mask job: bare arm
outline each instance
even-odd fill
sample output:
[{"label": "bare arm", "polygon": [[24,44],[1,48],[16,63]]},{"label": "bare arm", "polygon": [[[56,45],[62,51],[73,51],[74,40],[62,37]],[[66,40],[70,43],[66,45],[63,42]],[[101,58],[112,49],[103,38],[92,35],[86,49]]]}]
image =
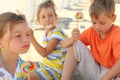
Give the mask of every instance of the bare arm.
[{"label": "bare arm", "polygon": [[55,48],[59,42],[59,40],[57,39],[52,39],[50,40],[45,48],[40,45],[35,39],[36,38],[32,38],[32,43],[35,48],[40,55],[44,57],[45,57],[51,53]]},{"label": "bare arm", "polygon": [[110,70],[111,71],[109,71],[105,74],[101,80],[112,80],[112,78],[116,77],[119,73],[120,75],[120,58],[116,63]]},{"label": "bare arm", "polygon": [[61,47],[66,48],[67,48],[73,45],[75,41],[76,40],[72,38],[69,38],[65,39],[66,40],[59,42],[61,43]]},{"label": "bare arm", "polygon": [[80,35],[80,32],[78,28],[76,28],[72,30],[71,35],[73,35],[69,38],[68,38],[61,42],[61,46],[65,48],[67,48],[73,45],[75,41],[76,42],[77,41]]},{"label": "bare arm", "polygon": [[60,41],[61,40],[55,39],[55,38],[50,40],[45,48],[40,45],[36,40],[34,36],[34,34],[32,30],[30,32],[30,38],[33,45],[36,50],[41,56],[45,57],[51,53],[55,48]]},{"label": "bare arm", "polygon": [[73,47],[69,47],[65,58],[65,63],[64,64],[62,76],[62,80],[71,80],[72,78],[72,76],[76,67],[77,63],[77,59],[76,61],[73,51]]}]

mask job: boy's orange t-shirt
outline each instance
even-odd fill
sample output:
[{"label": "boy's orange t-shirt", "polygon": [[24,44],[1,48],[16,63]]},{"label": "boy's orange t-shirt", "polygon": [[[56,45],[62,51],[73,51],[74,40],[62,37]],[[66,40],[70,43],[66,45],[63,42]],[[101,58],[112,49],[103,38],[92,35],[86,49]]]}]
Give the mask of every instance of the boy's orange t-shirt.
[{"label": "boy's orange t-shirt", "polygon": [[105,38],[106,39],[100,39],[99,35],[98,34],[93,28],[94,27],[91,27],[87,29],[82,33],[81,34],[79,38],[85,45],[89,45],[90,47],[91,52],[94,58],[97,62],[105,67],[110,68],[115,64],[118,59],[120,59],[120,27],[119,27],[115,25],[114,25],[111,30],[107,35]]}]

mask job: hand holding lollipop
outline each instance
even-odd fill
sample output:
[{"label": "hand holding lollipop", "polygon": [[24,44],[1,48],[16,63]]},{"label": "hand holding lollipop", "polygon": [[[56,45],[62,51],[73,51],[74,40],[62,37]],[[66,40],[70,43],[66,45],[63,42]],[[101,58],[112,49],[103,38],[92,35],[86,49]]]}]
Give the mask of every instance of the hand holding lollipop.
[{"label": "hand holding lollipop", "polygon": [[[67,48],[72,45],[73,45],[76,40],[77,39],[75,39],[71,37],[72,38],[65,39],[65,40],[60,42],[62,47]],[[83,19],[83,13],[81,12],[77,12],[75,16],[75,17],[78,21],[77,20],[77,29],[78,27],[78,22],[80,19]]]},{"label": "hand holding lollipop", "polygon": [[30,80],[29,73],[35,69],[36,67],[35,63],[34,63],[30,61],[31,62],[25,62],[21,64],[21,71],[24,73],[28,74],[28,80]]},{"label": "hand holding lollipop", "polygon": [[82,12],[77,12],[75,15],[76,20],[77,18],[77,29],[78,27],[78,23],[80,19],[83,19],[83,13]]},{"label": "hand holding lollipop", "polygon": [[78,27],[79,20],[82,19],[83,19],[83,13],[81,12],[77,12],[75,16],[75,17],[77,20],[77,29],[74,29],[72,32],[72,37],[76,43],[76,41],[77,41],[80,34]]}]

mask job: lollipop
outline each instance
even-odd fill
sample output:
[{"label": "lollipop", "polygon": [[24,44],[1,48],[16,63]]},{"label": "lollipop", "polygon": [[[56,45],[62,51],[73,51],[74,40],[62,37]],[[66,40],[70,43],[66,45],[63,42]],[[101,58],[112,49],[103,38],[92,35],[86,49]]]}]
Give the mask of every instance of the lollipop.
[{"label": "lollipop", "polygon": [[21,71],[25,73],[27,73],[35,69],[35,67],[36,67],[34,63],[30,61],[31,62],[25,62],[21,64]]},{"label": "lollipop", "polygon": [[29,63],[30,63],[28,67],[29,67],[30,71],[34,70],[36,66],[35,63],[34,63],[30,61]]},{"label": "lollipop", "polygon": [[75,16],[76,19],[83,19],[83,13],[81,12],[77,12]]},{"label": "lollipop", "polygon": [[75,17],[78,21],[77,20],[77,28],[78,26],[78,22],[80,19],[83,19],[83,13],[81,12],[77,12],[75,16]]},{"label": "lollipop", "polygon": [[34,63],[30,61],[31,62],[25,62],[21,64],[21,71],[24,73],[28,74],[28,80],[30,80],[30,79],[29,75],[30,71],[34,70],[36,67]]},{"label": "lollipop", "polygon": [[21,64],[21,71],[25,73],[28,73],[29,72],[28,63],[25,62]]}]

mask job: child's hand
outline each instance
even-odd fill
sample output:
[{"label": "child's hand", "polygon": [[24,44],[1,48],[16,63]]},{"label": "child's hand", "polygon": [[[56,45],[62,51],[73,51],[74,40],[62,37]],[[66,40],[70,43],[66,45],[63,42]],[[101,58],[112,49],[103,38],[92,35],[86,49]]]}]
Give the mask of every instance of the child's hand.
[{"label": "child's hand", "polygon": [[68,38],[61,42],[61,46],[64,48],[67,48],[73,45],[76,40],[78,40],[79,36],[80,36],[80,32],[78,28],[74,28],[76,29],[73,29],[71,35],[73,36],[70,38]]},{"label": "child's hand", "polygon": [[31,37],[34,36],[34,33],[32,29],[30,28],[29,27],[30,31],[30,35]]},{"label": "child's hand", "polygon": [[74,28],[72,31],[71,36],[72,34],[72,38],[77,40],[79,38],[80,34],[80,32],[78,28]]},{"label": "child's hand", "polygon": [[30,27],[30,38],[31,42],[33,38],[34,40],[34,33],[32,29]]},{"label": "child's hand", "polygon": [[30,39],[32,43],[35,41],[34,34],[33,30],[30,28]]},{"label": "child's hand", "polygon": [[30,78],[30,80],[40,80],[39,76],[33,71],[32,70],[29,74]]},{"label": "child's hand", "polygon": [[71,46],[72,46],[75,41],[76,40],[72,38],[69,38],[65,39],[66,40],[59,42],[61,43],[61,47],[66,48],[70,47]]}]

